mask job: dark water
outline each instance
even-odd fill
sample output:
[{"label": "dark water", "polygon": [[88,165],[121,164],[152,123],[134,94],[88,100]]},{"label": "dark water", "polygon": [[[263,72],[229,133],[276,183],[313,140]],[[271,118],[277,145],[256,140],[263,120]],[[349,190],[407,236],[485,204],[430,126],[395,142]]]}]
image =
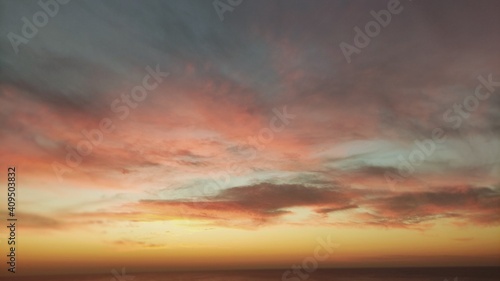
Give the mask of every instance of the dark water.
[{"label": "dark water", "polygon": [[40,276],[9,278],[9,280],[36,281],[152,281],[189,281],[193,280],[198,281],[256,281],[258,280],[269,281],[273,280],[278,281],[282,280],[293,281],[330,281],[401,281],[405,280],[416,281],[442,281],[446,280],[451,281],[500,281],[500,267],[472,268],[436,268],[380,269],[319,269],[313,272],[301,276],[293,274],[283,280],[283,273],[287,270],[264,270],[242,271],[220,271],[198,272],[141,273],[128,273],[124,276],[113,276],[113,274],[93,275]]}]

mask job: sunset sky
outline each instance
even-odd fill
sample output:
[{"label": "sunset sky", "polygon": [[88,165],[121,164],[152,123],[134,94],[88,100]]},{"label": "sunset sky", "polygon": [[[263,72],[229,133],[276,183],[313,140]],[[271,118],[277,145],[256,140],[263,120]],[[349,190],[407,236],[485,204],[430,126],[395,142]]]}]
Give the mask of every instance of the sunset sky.
[{"label": "sunset sky", "polygon": [[[339,246],[320,267],[500,265],[500,22],[498,1],[400,1],[399,10],[368,44],[346,58],[340,46],[342,42],[355,46],[356,26],[362,30],[375,17],[369,12],[387,9],[389,1],[309,1],[245,0],[220,15],[212,1],[73,1],[62,5],[34,35],[14,47],[11,34],[23,35],[24,16],[31,22],[35,13],[43,10],[36,1],[0,1],[0,215],[6,221],[7,166],[17,168],[18,274],[85,272],[106,272],[124,267],[131,270],[288,268],[312,254],[320,239],[329,238]],[[1,224],[2,272],[4,276],[7,231]]]}]

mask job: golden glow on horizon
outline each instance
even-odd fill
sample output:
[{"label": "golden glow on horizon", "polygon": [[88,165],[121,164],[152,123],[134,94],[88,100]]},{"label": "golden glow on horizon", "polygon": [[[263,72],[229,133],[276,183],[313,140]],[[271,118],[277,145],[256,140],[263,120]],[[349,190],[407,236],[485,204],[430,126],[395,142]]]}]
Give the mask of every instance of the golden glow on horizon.
[{"label": "golden glow on horizon", "polygon": [[[491,229],[461,228],[459,232],[456,226],[437,226],[427,231],[374,229],[369,227],[361,229],[357,228],[311,227],[305,231],[299,227],[287,225],[265,227],[259,231],[214,227],[182,227],[172,224],[157,222],[148,223],[129,223],[128,227],[112,228],[70,229],[63,231],[40,232],[34,229],[23,229],[19,255],[23,256],[22,267],[52,268],[56,265],[71,268],[125,266],[143,268],[157,267],[163,269],[215,266],[224,268],[245,267],[278,267],[299,262],[304,258],[311,255],[318,244],[315,239],[331,236],[331,240],[340,245],[322,266],[385,266],[404,265],[411,261],[424,265],[431,266],[456,262],[457,258],[463,262],[474,262],[475,258],[489,257],[490,263],[494,264],[495,257],[500,250],[498,239],[499,227]],[[125,242],[123,244],[115,243],[118,238]]]}]

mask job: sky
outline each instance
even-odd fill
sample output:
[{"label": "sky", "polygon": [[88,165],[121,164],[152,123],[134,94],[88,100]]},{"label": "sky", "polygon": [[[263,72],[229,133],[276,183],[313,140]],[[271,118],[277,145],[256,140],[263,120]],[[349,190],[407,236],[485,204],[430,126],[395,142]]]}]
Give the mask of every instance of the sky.
[{"label": "sky", "polygon": [[[321,239],[338,245],[319,266],[327,267],[500,265],[500,39],[497,1],[299,1],[259,0],[227,1],[61,1],[44,8],[37,1],[0,1],[0,171],[2,218],[7,218],[7,167],[16,167],[17,195],[17,239],[18,273],[27,275],[78,272],[108,272],[125,267],[134,271],[257,268],[288,268],[312,254]],[[3,252],[8,232],[0,231]]]}]

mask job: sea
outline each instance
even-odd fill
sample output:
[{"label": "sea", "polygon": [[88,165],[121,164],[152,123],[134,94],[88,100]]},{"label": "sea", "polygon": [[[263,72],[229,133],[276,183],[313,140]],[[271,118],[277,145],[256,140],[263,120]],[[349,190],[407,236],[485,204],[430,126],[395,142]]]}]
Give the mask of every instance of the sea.
[{"label": "sea", "polygon": [[390,268],[350,269],[318,269],[310,273],[292,274],[283,274],[290,269],[274,270],[249,270],[227,271],[183,272],[143,273],[127,273],[126,275],[100,274],[95,275],[91,274],[71,275],[35,276],[11,276],[7,279],[0,277],[3,280],[36,281],[227,281],[303,281],[307,280],[312,281],[500,281],[500,267],[448,267],[446,268]]}]

